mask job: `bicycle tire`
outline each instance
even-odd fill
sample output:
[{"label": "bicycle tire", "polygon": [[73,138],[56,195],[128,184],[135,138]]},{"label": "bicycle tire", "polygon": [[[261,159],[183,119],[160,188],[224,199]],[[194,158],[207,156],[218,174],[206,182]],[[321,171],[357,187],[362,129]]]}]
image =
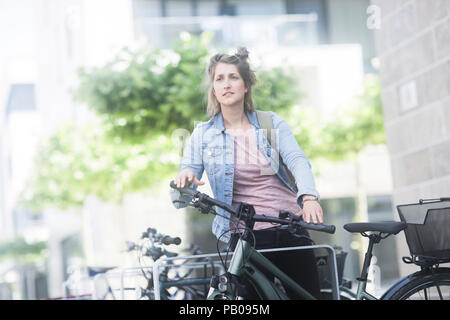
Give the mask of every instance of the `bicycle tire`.
[{"label": "bicycle tire", "polygon": [[422,277],[418,277],[410,282],[399,288],[390,298],[390,300],[450,300],[450,272],[445,270],[443,272],[438,269],[435,272],[427,274]]}]

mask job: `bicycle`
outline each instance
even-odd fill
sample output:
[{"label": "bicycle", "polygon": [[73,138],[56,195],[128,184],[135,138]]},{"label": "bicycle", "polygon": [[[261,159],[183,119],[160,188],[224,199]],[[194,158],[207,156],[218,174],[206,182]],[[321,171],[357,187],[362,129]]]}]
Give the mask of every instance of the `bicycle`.
[{"label": "bicycle", "polygon": [[[287,300],[288,298],[283,288],[288,287],[301,297],[308,300],[316,300],[316,298],[285,274],[253,247],[252,243],[252,231],[254,223],[258,221],[269,222],[282,226],[286,226],[293,235],[297,235],[304,229],[319,231],[333,234],[335,230],[335,225],[317,224],[309,224],[305,222],[298,216],[288,211],[281,210],[278,218],[261,215],[257,215],[252,205],[241,203],[238,209],[208,196],[191,188],[189,184],[183,188],[177,188],[173,181],[169,184],[173,191],[172,200],[174,204],[180,202],[198,209],[205,214],[217,214],[213,207],[218,206],[245,223],[244,233],[242,233],[237,243],[229,265],[225,274],[213,276],[210,283],[210,290],[207,300],[228,300],[241,299],[246,288],[241,284],[245,282],[251,283],[260,298],[264,300],[276,300],[280,299]],[[283,287],[281,287],[267,278],[267,274],[272,275],[279,280]],[[293,250],[299,247],[289,248],[262,250],[260,251],[281,250]],[[309,249],[318,248],[323,246],[309,246],[302,249]],[[191,199],[188,203],[185,199]]]},{"label": "bicycle", "polygon": [[389,236],[404,231],[411,256],[402,258],[403,262],[409,264],[416,264],[421,270],[406,276],[388,289],[380,298],[380,300],[393,300],[422,299],[429,300],[435,298],[450,300],[450,268],[440,267],[440,264],[450,263],[450,202],[450,197],[435,199],[420,199],[418,203],[399,205],[397,207],[401,222],[352,223],[344,225],[344,229],[352,233],[357,232],[369,238],[369,242],[362,268],[361,275],[358,279],[358,287],[355,299],[377,300],[377,298],[369,294],[366,289],[368,269],[371,261],[373,246]]},{"label": "bicycle", "polygon": [[[392,221],[367,223],[351,223],[344,225],[344,229],[352,233],[356,232],[369,238],[369,242],[360,276],[358,280],[358,287],[356,295],[349,291],[350,299],[363,300],[378,300],[366,291],[366,286],[368,279],[368,271],[372,257],[373,246],[391,235],[404,231],[411,255],[402,259],[406,263],[414,263],[422,269],[399,280],[381,296],[380,300],[431,299],[437,297],[441,300],[450,299],[450,268],[440,267],[441,264],[450,262],[450,211],[449,198],[434,199],[420,200],[419,203],[397,206],[401,222]],[[288,285],[306,299],[315,299],[310,294],[287,278],[252,248],[249,240],[249,233],[255,221],[266,221],[288,226],[289,230],[294,233],[301,228],[334,233],[334,226],[328,225],[308,225],[290,212],[280,211],[280,218],[274,218],[256,215],[252,206],[242,202],[237,210],[226,204],[190,188],[190,185],[180,189],[172,181],[170,185],[173,190],[177,190],[179,194],[172,197],[172,202],[182,202],[187,205],[197,208],[203,213],[216,213],[212,206],[217,206],[244,221],[247,227],[243,237],[239,241],[234,253],[227,273],[219,277],[213,278],[211,282],[211,292],[207,299],[233,299],[236,295],[236,290],[241,279],[247,277],[256,289],[262,299],[274,299],[287,298],[262,274],[261,269],[271,272],[281,280],[283,284]],[[230,291],[230,285],[235,288]],[[190,202],[185,201],[190,198]]]},{"label": "bicycle", "polygon": [[[193,271],[192,267],[184,274],[179,271],[182,267],[188,268],[187,260],[175,266],[172,262],[166,265],[163,271],[158,275],[161,285],[159,294],[162,300],[168,300],[180,299],[185,300],[194,300],[206,298],[207,288],[199,289],[198,286],[205,286],[209,284],[211,278],[206,275],[206,267],[204,270],[204,274],[202,278],[190,278]],[[147,267],[144,267],[141,260],[143,256],[150,257],[153,263],[164,257],[170,258],[178,256],[178,253],[166,250],[162,245],[169,245],[173,244],[178,245],[182,243],[179,237],[172,237],[158,233],[156,229],[152,228],[148,228],[145,232],[143,232],[141,238],[144,242],[139,244],[127,241],[127,251],[137,251],[142,274],[146,280],[147,284],[145,288],[141,286],[137,288],[139,299],[145,299],[155,300],[153,272],[146,272]],[[192,244],[184,250],[194,255],[202,255],[203,253],[199,247]],[[203,261],[205,265],[211,261],[199,258],[194,261]],[[150,245],[145,242],[145,239],[149,241]]]}]

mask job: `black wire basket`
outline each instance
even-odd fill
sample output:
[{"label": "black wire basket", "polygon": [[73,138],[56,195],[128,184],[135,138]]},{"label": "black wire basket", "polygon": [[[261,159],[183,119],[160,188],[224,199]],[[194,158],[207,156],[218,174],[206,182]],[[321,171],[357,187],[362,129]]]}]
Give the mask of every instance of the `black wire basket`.
[{"label": "black wire basket", "polygon": [[396,206],[401,220],[407,223],[407,228],[404,230],[407,243],[410,251],[411,257],[406,262],[415,263],[419,265],[432,263],[435,264],[450,262],[450,198],[440,198],[438,199],[420,200],[419,203],[400,205]]}]

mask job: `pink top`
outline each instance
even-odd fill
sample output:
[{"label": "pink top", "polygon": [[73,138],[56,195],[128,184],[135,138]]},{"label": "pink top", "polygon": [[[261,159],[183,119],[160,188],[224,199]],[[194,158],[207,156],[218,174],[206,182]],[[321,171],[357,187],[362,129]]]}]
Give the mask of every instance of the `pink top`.
[{"label": "pink top", "polygon": [[[250,203],[254,206],[256,214],[269,216],[278,217],[280,210],[288,210],[296,214],[300,214],[301,210],[297,203],[297,197],[278,177],[271,168],[269,162],[266,158],[257,148],[255,131],[252,129],[244,132],[234,133],[234,164],[235,162],[232,205],[237,208],[240,202]],[[273,227],[273,224],[266,222],[256,222],[253,230],[258,230]],[[230,225],[231,232],[235,231],[236,221],[234,220]]]}]

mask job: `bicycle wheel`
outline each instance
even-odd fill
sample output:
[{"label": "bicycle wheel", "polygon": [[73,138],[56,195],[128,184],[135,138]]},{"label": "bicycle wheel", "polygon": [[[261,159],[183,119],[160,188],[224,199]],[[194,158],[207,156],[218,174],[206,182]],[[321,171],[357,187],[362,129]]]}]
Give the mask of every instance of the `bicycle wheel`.
[{"label": "bicycle wheel", "polygon": [[450,300],[450,272],[438,273],[428,274],[428,275],[421,277],[415,279],[400,288],[392,295],[391,300]]}]

